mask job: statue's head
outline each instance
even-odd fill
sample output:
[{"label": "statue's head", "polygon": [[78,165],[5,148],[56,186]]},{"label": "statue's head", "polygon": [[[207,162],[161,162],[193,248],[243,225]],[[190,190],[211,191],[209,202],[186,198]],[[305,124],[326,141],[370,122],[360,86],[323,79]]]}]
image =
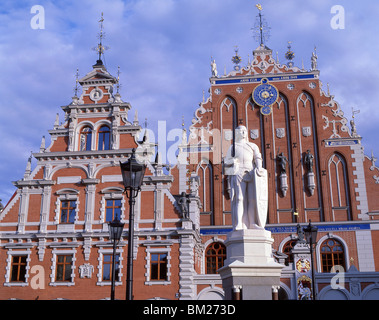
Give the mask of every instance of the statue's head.
[{"label": "statue's head", "polygon": [[235,130],[236,140],[238,141],[242,140],[246,140],[247,141],[248,134],[247,133],[247,128],[245,126],[241,125],[242,126],[238,126]]}]

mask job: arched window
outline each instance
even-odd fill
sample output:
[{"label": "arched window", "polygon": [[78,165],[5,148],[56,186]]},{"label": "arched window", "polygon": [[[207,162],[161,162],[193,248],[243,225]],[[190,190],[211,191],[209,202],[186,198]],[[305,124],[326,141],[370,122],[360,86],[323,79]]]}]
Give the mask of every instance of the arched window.
[{"label": "arched window", "polygon": [[347,220],[351,220],[349,192],[348,184],[347,169],[346,162],[343,156],[335,152],[330,158],[328,164],[330,192],[331,194],[330,196],[332,208],[333,221]]},{"label": "arched window", "polygon": [[201,213],[203,215],[209,215],[209,224],[212,225],[214,224],[213,209],[213,168],[211,163],[206,160],[201,160],[198,165],[196,173],[200,178],[200,185],[199,194],[202,206]]},{"label": "arched window", "polygon": [[237,105],[234,99],[230,97],[226,97],[222,102],[220,106],[220,115],[221,135],[224,137],[220,141],[221,143],[220,150],[226,154],[227,150],[230,145],[230,141],[234,141],[232,140],[235,139],[235,128],[238,126],[237,121],[238,117],[237,112]]},{"label": "arched window", "polygon": [[88,126],[86,126],[82,128],[80,135],[80,143],[79,150],[82,151],[86,151],[91,150],[92,134],[92,129]]},{"label": "arched window", "polygon": [[207,248],[205,253],[206,267],[206,274],[216,274],[218,269],[224,266],[224,261],[226,258],[226,249],[224,245],[222,243],[218,242],[212,242]]},{"label": "arched window", "polygon": [[346,269],[345,262],[344,246],[336,239],[331,238],[326,240],[322,243],[320,247],[321,263],[322,272],[326,273],[330,272],[333,266],[339,265]]},{"label": "arched window", "polygon": [[294,239],[290,240],[286,243],[285,243],[283,247],[282,252],[287,255],[287,258],[285,260],[285,265],[288,266],[289,266],[290,263],[293,263],[294,259],[293,260],[293,255],[291,252],[293,248],[296,244],[298,240],[297,239]]},{"label": "arched window", "polygon": [[110,128],[107,126],[103,126],[99,129],[98,134],[98,150],[109,150],[110,148]]}]

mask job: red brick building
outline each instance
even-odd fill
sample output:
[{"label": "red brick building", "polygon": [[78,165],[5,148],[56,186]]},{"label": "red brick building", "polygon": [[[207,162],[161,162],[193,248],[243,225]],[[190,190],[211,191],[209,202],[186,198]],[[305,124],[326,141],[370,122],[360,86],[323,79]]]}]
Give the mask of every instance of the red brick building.
[{"label": "red brick building", "polygon": [[[316,54],[312,54],[311,69],[297,68],[291,61],[285,66],[273,58],[271,49],[261,44],[253,53],[253,60],[245,67],[240,67],[236,52],[234,72],[220,76],[213,60],[208,99],[200,104],[188,132],[184,129],[176,166],[168,169],[155,152],[155,143],[147,137],[139,142],[142,130],[130,104],[123,101],[118,91],[118,80],[108,72],[100,59],[86,76],[78,80],[83,90],[80,96],[75,95],[69,105],[62,107],[65,115],[63,124],[57,119],[51,131],[51,146],[46,146],[43,138],[39,152],[33,154],[38,163],[32,170],[30,158],[23,178],[15,182],[16,192],[0,213],[0,299],[107,299],[110,295],[110,273],[112,246],[108,233],[108,224],[117,214],[125,224],[121,240],[117,247],[116,299],[125,299],[125,292],[128,218],[129,206],[123,188],[119,163],[128,159],[134,147],[148,164],[142,188],[136,201],[135,213],[134,270],[134,299],[222,299],[224,295],[218,270],[224,263],[226,233],[231,230],[231,215],[223,164],[223,158],[233,139],[233,129],[240,124],[247,127],[250,141],[259,145],[265,166],[269,173],[269,214],[266,228],[271,231],[274,241],[273,256],[287,267],[283,269],[279,297],[283,299],[298,299],[302,268],[298,268],[295,248],[298,238],[298,224],[305,226],[310,219],[319,229],[315,253],[316,291],[318,299],[379,299],[379,259],[378,252],[379,175],[374,156],[366,156],[353,120],[349,122],[342,107],[321,83]],[[254,102],[253,93],[265,81],[277,88],[278,98],[269,109],[263,110]],[[342,266],[344,286],[336,289],[332,284],[336,265]],[[181,208],[180,196],[185,191],[188,208]]]}]

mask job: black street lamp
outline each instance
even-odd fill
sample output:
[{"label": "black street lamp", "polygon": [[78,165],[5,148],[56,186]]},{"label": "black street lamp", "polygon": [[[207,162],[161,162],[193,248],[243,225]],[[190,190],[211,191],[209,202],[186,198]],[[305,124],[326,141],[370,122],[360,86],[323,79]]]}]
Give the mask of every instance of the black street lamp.
[{"label": "black street lamp", "polygon": [[312,290],[313,300],[316,300],[315,287],[315,273],[314,269],[313,250],[313,244],[316,244],[317,240],[317,236],[318,228],[315,226],[311,224],[311,220],[309,220],[309,224],[307,227],[303,228],[305,235],[306,240],[310,247],[311,260],[312,276]]},{"label": "black street lamp", "polygon": [[135,199],[140,191],[146,169],[146,165],[137,160],[135,156],[135,149],[133,148],[131,157],[127,161],[123,163],[120,162],[121,171],[126,194],[129,200],[129,222],[128,245],[127,270],[126,296],[126,300],[133,300],[133,253],[134,231],[134,209]]},{"label": "black street lamp", "polygon": [[111,287],[111,300],[114,300],[115,294],[115,258],[116,246],[120,239],[125,224],[120,222],[117,215],[113,221],[109,223],[109,236],[111,241],[113,241],[113,245],[112,264]]}]

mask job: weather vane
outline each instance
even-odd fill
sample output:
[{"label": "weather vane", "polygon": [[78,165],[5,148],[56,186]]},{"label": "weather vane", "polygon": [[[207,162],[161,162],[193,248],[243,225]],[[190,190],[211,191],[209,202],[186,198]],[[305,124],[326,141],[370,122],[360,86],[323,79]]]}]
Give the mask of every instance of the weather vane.
[{"label": "weather vane", "polygon": [[261,12],[262,8],[261,4],[256,4],[256,6],[259,11],[254,27],[254,28],[251,29],[254,31],[254,36],[255,40],[259,41],[260,45],[263,46],[265,42],[267,42],[269,38],[270,34],[269,33],[270,28],[264,18]]},{"label": "weather vane", "polygon": [[99,43],[93,50],[98,52],[98,60],[101,61],[101,57],[104,53],[105,51],[109,49],[109,47],[103,45],[102,42],[105,37],[105,33],[103,31],[103,21],[104,23],[103,13],[101,13],[101,19],[99,20],[100,26],[100,33],[98,34],[99,42]]}]

